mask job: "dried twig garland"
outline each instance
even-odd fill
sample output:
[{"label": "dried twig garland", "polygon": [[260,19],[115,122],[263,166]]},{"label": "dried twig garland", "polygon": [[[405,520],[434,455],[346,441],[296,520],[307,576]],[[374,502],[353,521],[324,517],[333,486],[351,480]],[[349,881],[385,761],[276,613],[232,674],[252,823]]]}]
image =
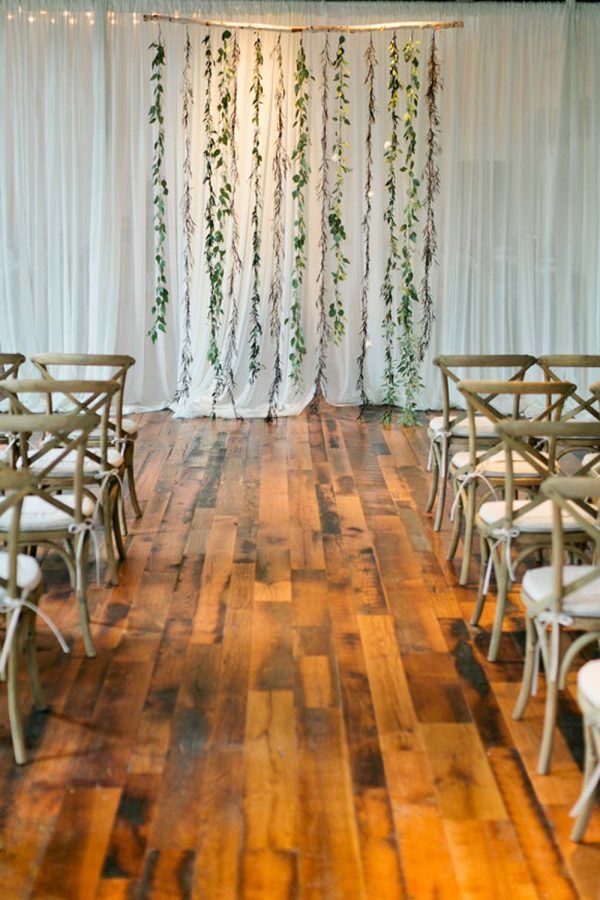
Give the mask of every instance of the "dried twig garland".
[{"label": "dried twig garland", "polygon": [[206,136],[206,144],[204,152],[205,171],[204,182],[206,188],[205,223],[205,261],[210,283],[209,308],[209,340],[208,359],[213,368],[215,379],[215,388],[212,395],[213,417],[217,396],[217,385],[222,384],[222,369],[218,341],[219,330],[223,309],[223,287],[225,250],[223,237],[218,225],[218,198],[216,190],[215,160],[219,155],[219,151],[211,104],[212,96],[212,82],[214,62],[209,34],[203,40],[205,51],[205,73],[206,95],[204,111],[204,121]]},{"label": "dried twig garland", "polygon": [[261,173],[262,157],[260,147],[260,108],[264,91],[262,83],[261,69],[264,61],[260,36],[256,33],[254,43],[254,60],[251,90],[252,122],[254,127],[252,149],[252,168],[253,204],[251,217],[252,229],[252,282],[250,312],[250,348],[249,379],[251,384],[255,382],[261,368],[260,351],[262,328],[260,321],[260,284],[261,250],[260,212],[262,205],[261,190],[262,192]]},{"label": "dried twig garland", "polygon": [[181,350],[178,386],[174,399],[174,403],[188,398],[191,384],[191,367],[193,360],[191,337],[191,300],[192,272],[194,264],[193,243],[195,231],[195,224],[192,214],[192,185],[191,115],[194,99],[191,75],[192,48],[188,29],[186,31],[186,39],[181,91],[182,101],[182,128],[184,136],[183,191],[181,203],[181,211],[183,222],[183,236],[184,240],[183,263],[184,288],[182,301],[183,313],[183,327],[184,333]]},{"label": "dried twig garland", "polygon": [[384,154],[387,167],[387,176],[385,184],[387,192],[387,203],[384,213],[384,220],[387,226],[389,245],[381,291],[381,295],[384,306],[383,333],[385,346],[384,351],[384,402],[386,407],[382,419],[384,424],[391,424],[394,409],[398,401],[398,387],[396,379],[396,368],[394,356],[394,343],[396,319],[394,297],[394,277],[400,263],[398,228],[396,220],[397,188],[396,164],[399,153],[398,131],[399,127],[398,101],[401,88],[399,77],[399,64],[400,60],[396,33],[394,33],[389,48],[388,110],[391,118],[391,130],[390,139],[385,143]]},{"label": "dried twig garland", "polygon": [[321,209],[320,216],[320,236],[319,240],[320,262],[317,278],[318,344],[318,357],[314,391],[309,410],[310,414],[317,414],[323,395],[323,390],[326,379],[327,351],[331,336],[331,324],[326,304],[327,284],[327,258],[329,243],[329,211],[331,203],[329,184],[328,127],[329,120],[328,99],[329,90],[328,71],[331,64],[329,48],[329,37],[326,36],[321,54],[321,159],[319,168],[320,176],[318,187],[318,195]]},{"label": "dried twig garland", "polygon": [[368,332],[368,300],[370,281],[371,251],[371,220],[373,189],[373,133],[376,117],[375,76],[375,68],[377,64],[377,57],[373,43],[372,36],[364,56],[367,68],[365,83],[368,99],[367,103],[368,113],[366,141],[366,173],[364,193],[364,215],[361,223],[364,243],[364,266],[361,296],[361,326],[360,330],[361,344],[360,354],[357,360],[358,366],[357,388],[360,394],[361,402],[361,415],[369,401],[365,387],[365,367],[366,355],[369,341]]},{"label": "dried twig garland", "polygon": [[418,109],[419,75],[419,42],[410,39],[403,48],[404,61],[409,64],[409,76],[405,86],[406,108],[404,119],[405,162],[401,171],[405,171],[408,180],[407,197],[403,213],[403,223],[400,229],[403,235],[401,272],[402,278],[401,298],[398,313],[400,356],[398,365],[404,396],[401,423],[409,425],[416,423],[416,397],[421,386],[418,339],[414,327],[414,311],[419,301],[419,297],[414,280],[413,263],[413,253],[417,239],[416,229],[420,204],[418,193],[420,182],[415,173],[416,134],[415,125]]},{"label": "dried twig garland", "polygon": [[231,225],[231,237],[230,246],[231,260],[227,292],[230,312],[228,338],[223,365],[225,382],[225,389],[228,393],[235,411],[234,391],[235,381],[233,368],[237,350],[237,332],[239,320],[239,304],[237,290],[237,279],[241,271],[242,263],[239,251],[240,238],[239,229],[239,221],[236,203],[239,181],[237,137],[238,115],[238,88],[237,75],[240,59],[240,50],[237,34],[234,33],[228,72],[230,83],[230,116],[229,133],[230,137],[229,180],[231,187],[231,203],[230,207]]},{"label": "dried twig garland", "polygon": [[306,351],[306,347],[301,314],[302,285],[306,266],[306,243],[305,194],[310,175],[310,165],[308,155],[309,141],[308,118],[308,83],[311,76],[307,66],[304,46],[301,38],[296,58],[295,76],[294,125],[296,132],[296,142],[292,154],[292,161],[295,171],[292,179],[294,184],[292,195],[296,203],[293,240],[294,254],[294,265],[291,282],[292,286],[292,302],[290,312],[291,329],[290,376],[297,390],[302,385],[302,364]]},{"label": "dried twig garland", "polygon": [[422,362],[430,342],[434,319],[434,307],[431,286],[431,271],[434,264],[437,250],[437,236],[435,218],[435,202],[440,189],[440,180],[439,157],[441,150],[439,142],[440,120],[437,102],[438,93],[441,88],[440,65],[437,53],[435,30],[431,37],[430,52],[428,62],[428,86],[425,96],[428,118],[428,127],[426,135],[426,160],[424,169],[426,214],[423,232],[423,257],[424,272],[421,284],[421,300],[423,311],[419,344],[419,357]]},{"label": "dried twig garland", "polygon": [[284,109],[285,89],[281,43],[281,35],[279,35],[273,52],[276,73],[275,104],[275,145],[273,163],[273,202],[274,206],[273,225],[273,244],[274,266],[269,295],[269,325],[270,335],[274,348],[273,377],[269,392],[269,404],[266,421],[270,423],[275,419],[282,377],[281,340],[282,319],[281,314],[283,286],[284,234],[284,187],[289,165],[289,161],[284,142]]},{"label": "dried twig garland", "polygon": [[348,64],[345,52],[345,36],[340,34],[336,53],[333,63],[333,77],[337,106],[333,118],[335,130],[332,160],[336,166],[329,216],[329,223],[336,264],[333,274],[333,294],[329,312],[332,323],[332,332],[334,343],[339,344],[345,332],[345,313],[342,296],[342,287],[346,277],[349,261],[345,255],[344,246],[347,237],[342,217],[343,190],[345,178],[350,171],[346,153],[348,144],[345,138],[346,128],[350,125],[349,114],[349,104],[347,95],[349,80]]},{"label": "dried twig garland", "polygon": [[159,332],[166,332],[166,311],[169,300],[169,293],[167,285],[165,252],[166,226],[165,208],[168,189],[164,173],[164,159],[165,139],[163,105],[163,72],[165,61],[165,52],[160,26],[157,38],[150,46],[154,53],[151,65],[151,80],[154,84],[153,101],[149,111],[149,123],[156,125],[156,137],[153,147],[152,178],[153,190],[156,278],[155,300],[151,310],[154,320],[149,332],[152,342],[156,342]]}]

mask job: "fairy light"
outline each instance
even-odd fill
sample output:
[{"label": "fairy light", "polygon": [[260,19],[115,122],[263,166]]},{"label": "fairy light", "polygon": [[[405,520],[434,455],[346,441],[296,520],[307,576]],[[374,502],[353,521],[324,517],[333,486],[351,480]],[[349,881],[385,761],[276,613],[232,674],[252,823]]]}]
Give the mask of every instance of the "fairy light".
[{"label": "fairy light", "polygon": [[28,18],[28,22],[31,24],[35,22],[35,18],[33,15],[29,15]]},{"label": "fairy light", "polygon": [[54,17],[51,17],[50,22],[51,20],[51,24],[55,24],[56,20]]},{"label": "fairy light", "polygon": [[74,25],[76,21],[77,20],[73,17],[69,18],[69,23],[70,25]]},{"label": "fairy light", "polygon": [[12,13],[8,13],[7,18],[9,21],[13,19],[13,15]]}]

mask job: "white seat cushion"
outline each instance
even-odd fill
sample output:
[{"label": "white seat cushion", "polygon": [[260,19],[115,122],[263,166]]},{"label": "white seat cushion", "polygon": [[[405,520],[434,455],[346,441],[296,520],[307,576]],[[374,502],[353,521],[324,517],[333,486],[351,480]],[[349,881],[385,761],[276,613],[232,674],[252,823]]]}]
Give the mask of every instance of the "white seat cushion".
[{"label": "white seat cushion", "polygon": [[[553,525],[553,508],[552,501],[546,500],[516,519],[514,523],[522,532],[538,532],[551,533]],[[478,512],[480,519],[487,525],[492,525],[502,519],[505,513],[505,500],[489,501],[482,504]],[[568,532],[581,531],[581,527],[568,511],[562,510],[563,529]],[[513,511],[517,511],[527,505],[531,501],[524,499],[513,501]],[[586,516],[592,522],[591,518]]]},{"label": "white seat cushion", "polygon": [[[36,588],[40,582],[41,578],[41,571],[38,563],[35,558],[24,554],[19,554],[17,558],[17,584],[20,589],[30,592]],[[0,553],[0,577],[7,580],[9,573],[9,553],[2,551]]]},{"label": "white seat cushion", "polygon": [[[588,584],[576,590],[565,598],[562,608],[568,615],[584,617],[600,617],[600,575]],[[538,602],[543,600],[553,593],[553,567],[548,566],[531,569],[524,574],[522,585],[523,589],[533,601]],[[568,585],[594,571],[597,567],[586,565],[577,566],[569,565],[563,567],[563,585]]]},{"label": "white seat cushion", "polygon": [[[136,435],[139,429],[138,424],[135,420],[127,418],[122,418],[122,431],[127,435],[132,436]],[[98,428],[91,432],[90,437],[97,440],[101,434],[101,430]],[[109,439],[114,438],[114,432],[109,431]]]},{"label": "white seat cushion", "polygon": [[[478,467],[478,471],[487,477],[504,477],[506,470],[506,461],[504,451],[500,451],[484,460]],[[512,454],[514,476],[518,478],[524,477],[538,479],[544,477],[525,459],[517,452],[517,451],[513,451]],[[470,455],[468,451],[462,451],[453,455],[451,461],[451,465],[458,469],[468,466],[470,461]],[[479,451],[478,455],[482,455],[483,451]]]},{"label": "white seat cushion", "polygon": [[[495,423],[486,417],[482,416],[475,416],[476,433],[483,437],[487,436],[492,437],[497,435]],[[458,437],[469,437],[469,423],[467,417],[455,426],[451,428],[452,433]],[[434,434],[444,431],[444,421],[443,416],[438,416],[431,419],[429,423],[429,428],[430,434]]]},{"label": "white seat cushion", "polygon": [[578,689],[593,706],[600,708],[600,658],[586,662],[578,671]]},{"label": "white seat cushion", "polygon": [[[76,451],[70,451],[56,466],[49,474],[53,477],[68,477],[74,475],[77,456]],[[30,465],[30,470],[33,472],[44,470],[52,461],[59,458],[62,451],[59,447],[47,452],[37,461]],[[107,461],[110,468],[120,468],[123,464],[123,456],[114,448],[107,448]],[[88,475],[92,475],[100,470],[101,465],[88,457],[84,457],[84,474]]]},{"label": "white seat cushion", "polygon": [[[28,496],[24,498],[21,511],[20,528],[21,532],[42,531],[64,531],[73,521],[73,517],[67,513],[58,509],[39,496]],[[12,510],[8,510],[0,516],[0,532],[6,533],[10,527],[13,514]],[[84,517],[90,517],[94,515],[95,503],[88,497],[84,497],[82,503],[82,512]],[[62,493],[59,499],[68,506],[73,506],[73,494]]]}]

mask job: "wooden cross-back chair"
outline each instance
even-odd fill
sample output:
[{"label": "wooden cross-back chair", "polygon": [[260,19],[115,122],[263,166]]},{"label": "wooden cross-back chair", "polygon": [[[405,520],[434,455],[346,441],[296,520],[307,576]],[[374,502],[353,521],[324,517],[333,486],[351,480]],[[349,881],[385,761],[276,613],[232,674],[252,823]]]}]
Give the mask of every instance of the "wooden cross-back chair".
[{"label": "wooden cross-back chair", "polygon": [[[22,500],[17,542],[21,548],[43,547],[53,549],[63,560],[67,567],[73,589],[76,593],[86,655],[95,656],[90,630],[87,604],[86,575],[89,539],[95,540],[93,531],[96,502],[84,492],[84,468],[87,437],[99,424],[99,416],[90,412],[79,413],[36,413],[6,414],[0,417],[3,429],[18,440],[21,448],[20,469],[12,470],[3,467],[0,471],[21,473],[30,480],[27,493]],[[13,519],[8,514],[0,513],[0,544],[8,544],[15,537]],[[71,485],[66,489],[63,477],[55,474],[65,459],[74,460]],[[34,452],[30,450],[30,435],[41,435]]]},{"label": "wooden cross-back chair", "polygon": [[[17,353],[0,353],[0,380],[18,377],[20,367],[25,362],[26,358],[23,354]],[[10,446],[7,446],[0,451],[0,460],[6,460],[14,458],[14,452]],[[4,445],[8,444],[8,440],[6,436],[0,432],[0,443]]]},{"label": "wooden cross-back chair", "polygon": [[[536,692],[539,663],[543,662],[546,685],[546,699],[544,726],[537,771],[542,775],[549,771],[557,712],[558,690],[564,688],[567,674],[577,656],[585,646],[600,640],[600,534],[596,507],[591,505],[590,499],[600,499],[600,479],[587,477],[552,477],[544,482],[540,491],[553,503],[552,565],[530,569],[525,573],[522,583],[521,596],[526,612],[526,653],[521,689],[513,714],[515,719],[521,718],[531,695]],[[571,519],[575,520],[592,548],[590,563],[583,565],[565,564],[566,541],[564,523]],[[564,631],[578,634],[566,650],[562,638]]]},{"label": "wooden cross-back chair", "polygon": [[[497,431],[499,425],[508,420],[517,421],[521,415],[521,402],[524,397],[556,398],[545,404],[536,420],[559,419],[566,397],[574,391],[575,385],[566,383],[511,381],[504,382],[484,381],[461,381],[457,386],[465,398],[469,423],[468,450],[455,453],[449,462],[449,476],[453,483],[455,498],[453,509],[453,529],[448,556],[449,561],[455,557],[464,519],[463,556],[459,580],[461,585],[466,584],[468,578],[476,513],[478,485],[483,484],[492,495],[503,486],[506,476],[506,462],[502,442],[498,437],[484,449],[480,448],[475,422],[477,414],[486,417]],[[513,466],[513,476],[520,489],[527,488],[532,490],[539,486],[542,477],[538,469],[527,460],[516,457]],[[512,413],[508,416],[489,401],[491,395],[497,400],[501,395],[512,401]]]},{"label": "wooden cross-back chair", "polygon": [[[564,370],[582,370],[586,371],[595,370],[600,374],[600,355],[580,354],[576,355],[557,354],[540,356],[537,361],[544,374],[546,380],[551,381],[572,380],[564,377]],[[584,392],[579,384],[569,399],[569,403],[564,406],[561,421],[568,422],[582,421],[600,423],[600,406],[599,399],[590,388],[589,392]],[[577,448],[584,449],[588,446],[584,436],[574,433],[557,446],[557,452],[559,457]]]},{"label": "wooden cross-back chair", "polygon": [[[88,441],[84,449],[84,483],[87,497],[100,505],[94,520],[102,522],[109,574],[111,583],[118,584],[118,572],[114,544],[120,559],[125,559],[126,553],[120,513],[122,495],[121,490],[124,473],[124,459],[115,447],[109,445],[108,428],[110,404],[118,389],[118,383],[110,381],[38,379],[40,380],[9,380],[0,382],[0,395],[9,398],[12,412],[25,414],[34,412],[37,401],[41,398],[46,403],[49,414],[58,406],[68,406],[71,412],[96,413],[100,416],[96,432],[100,443],[90,446]],[[55,489],[71,489],[76,463],[76,454],[65,455],[58,449],[53,453],[60,456],[60,464],[55,465],[47,476]],[[20,447],[20,463],[37,473],[45,467],[49,458],[48,450],[43,444],[41,449],[26,442]]]},{"label": "wooden cross-back chair", "polygon": [[[571,475],[579,477],[588,477],[593,467],[600,462],[600,423],[514,421],[498,424],[498,431],[503,443],[506,472],[502,487],[503,499],[486,500],[479,505],[476,514],[476,528],[479,534],[481,551],[481,568],[477,600],[471,621],[472,626],[478,624],[488,592],[491,572],[495,574],[497,589],[495,617],[489,649],[488,660],[496,660],[502,628],[508,589],[515,580],[517,566],[533,555],[538,555],[551,546],[553,525],[552,503],[536,488],[545,478],[558,473],[557,447],[572,440],[577,433],[583,436],[589,447],[595,446],[593,457],[580,464],[574,457],[571,461]],[[572,517],[565,515],[563,525],[569,551],[575,558],[582,558],[588,541],[588,535]],[[522,467],[522,461],[540,476],[526,485],[515,473],[515,464]],[[547,447],[543,453],[538,446],[541,439]]]},{"label": "wooden cross-back chair", "polygon": [[115,397],[108,423],[109,435],[111,441],[123,455],[125,470],[131,503],[136,517],[140,517],[142,513],[137,495],[135,479],[134,448],[138,433],[138,426],[134,419],[123,417],[124,396],[126,380],[129,369],[135,364],[135,359],[129,355],[115,354],[91,354],[45,353],[32,355],[31,361],[44,378],[56,377],[56,370],[74,368],[85,370],[90,368],[106,372],[110,380],[117,382],[119,387]]},{"label": "wooden cross-back chair", "polygon": [[[536,362],[535,357],[528,355],[440,355],[433,361],[440,373],[442,388],[443,406],[442,415],[434,417],[429,423],[430,456],[428,467],[432,469],[432,484],[426,508],[427,513],[432,510],[438,498],[433,530],[439,531],[441,527],[447,494],[448,468],[451,453],[459,447],[466,447],[469,435],[467,415],[466,410],[453,409],[451,403],[451,387],[456,386],[463,380],[465,371],[474,369],[480,372],[487,369],[498,369],[511,372],[508,380],[521,381]],[[476,420],[478,440],[483,446],[497,438],[493,424],[486,416],[478,416]],[[494,397],[490,396],[487,401],[493,403]]]}]

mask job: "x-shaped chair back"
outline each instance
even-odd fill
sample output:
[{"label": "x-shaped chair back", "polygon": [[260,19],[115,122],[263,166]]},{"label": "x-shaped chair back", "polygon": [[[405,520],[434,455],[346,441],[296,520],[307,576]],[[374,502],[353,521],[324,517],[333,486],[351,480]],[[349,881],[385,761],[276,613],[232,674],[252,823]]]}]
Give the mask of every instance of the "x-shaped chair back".
[{"label": "x-shaped chair back", "polygon": [[109,434],[118,442],[124,437],[122,428],[124,396],[126,379],[129,370],[135,363],[135,359],[129,355],[107,354],[64,354],[45,353],[32,355],[31,360],[40,373],[41,377],[47,380],[54,380],[60,373],[55,370],[76,368],[84,371],[89,369],[102,370],[98,374],[117,383],[118,387],[113,402],[108,424]]},{"label": "x-shaped chair back", "polygon": [[[546,355],[538,358],[538,364],[542,369],[547,381],[560,381],[564,380],[562,376],[556,369],[595,369],[600,371],[600,355]],[[588,397],[583,397],[578,386],[571,398],[573,405],[566,405],[563,411],[562,420],[566,422],[580,418],[583,413],[587,418],[600,422],[600,411],[597,397],[590,388],[590,393]],[[574,439],[578,436],[574,435]]]},{"label": "x-shaped chair back", "polygon": [[[0,382],[0,395],[9,399],[12,412],[24,415],[34,413],[35,400],[40,397],[45,401],[49,416],[58,405],[62,413],[64,405],[68,407],[67,411],[71,413],[92,413],[98,415],[100,426],[100,444],[96,447],[84,446],[84,454],[104,472],[108,469],[107,457],[108,449],[108,423],[111,403],[119,388],[118,383],[113,381],[57,380],[28,380],[13,379]],[[33,464],[49,449],[35,448],[31,449],[27,440],[21,435],[19,451],[28,466]],[[25,402],[26,397],[32,397],[33,401]]]},{"label": "x-shaped chair back", "polygon": [[[434,363],[439,369],[442,381],[444,429],[449,432],[467,417],[467,411],[452,412],[450,390],[452,385],[458,386],[464,379],[464,372],[456,370],[473,369],[483,370],[492,369],[514,370],[508,380],[518,382],[522,381],[528,371],[536,362],[535,356],[527,355],[440,355],[435,358]],[[519,395],[516,395],[513,402],[513,411],[516,418],[519,413]],[[484,399],[491,409],[495,409],[492,404],[497,395],[491,394]]]},{"label": "x-shaped chair back", "polygon": [[0,353],[0,380],[18,377],[18,373],[21,365],[25,362],[25,355],[18,353]]}]

